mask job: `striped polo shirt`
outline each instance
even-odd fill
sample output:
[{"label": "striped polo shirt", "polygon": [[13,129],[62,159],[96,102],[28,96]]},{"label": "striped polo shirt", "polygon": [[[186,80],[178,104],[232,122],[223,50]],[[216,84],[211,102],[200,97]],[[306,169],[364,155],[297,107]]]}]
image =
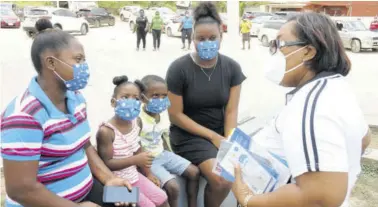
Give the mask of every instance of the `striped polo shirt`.
[{"label": "striped polo shirt", "polygon": [[[40,183],[44,184],[47,189],[61,197],[74,201],[79,201],[85,197],[91,189],[92,185],[92,176],[83,146],[90,140],[90,128],[87,119],[85,98],[78,92],[66,91],[67,108],[70,114],[65,114],[57,109],[38,84],[35,77],[33,78],[27,90],[22,94],[14,99],[8,106],[2,115],[1,120],[1,152],[3,159],[14,161],[39,161],[39,167],[37,175],[37,179]],[[6,207],[20,207],[21,205],[10,199],[7,195],[6,202]]]}]

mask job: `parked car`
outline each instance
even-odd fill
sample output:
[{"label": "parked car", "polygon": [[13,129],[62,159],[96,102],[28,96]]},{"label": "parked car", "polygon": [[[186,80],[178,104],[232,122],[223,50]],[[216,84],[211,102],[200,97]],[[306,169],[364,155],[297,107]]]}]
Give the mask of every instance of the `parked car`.
[{"label": "parked car", "polygon": [[257,37],[260,30],[263,24],[268,21],[273,20],[278,20],[282,18],[278,16],[260,16],[251,20],[252,24],[252,29],[251,27],[250,35],[253,36]]},{"label": "parked car", "polygon": [[290,11],[281,11],[279,12],[275,12],[274,15],[280,16],[284,19],[288,19],[292,17],[293,16],[300,14],[302,12]]},{"label": "parked car", "polygon": [[143,9],[139,6],[126,6],[121,8],[119,14],[120,12],[120,18],[123,22],[124,21],[128,22],[133,14],[137,12],[139,12],[140,9]]},{"label": "parked car", "polygon": [[83,35],[87,34],[89,30],[89,22],[82,17],[79,17],[74,13],[67,9],[59,8],[55,8],[45,7],[43,8],[35,8],[31,10],[25,18],[25,20],[23,24],[23,28],[27,35],[31,37],[37,32],[35,28],[35,24],[38,19],[42,18],[46,18],[50,20],[55,28],[60,29],[64,31],[71,32],[79,32]]},{"label": "parked car", "polygon": [[370,26],[370,30],[376,32],[378,32],[378,18],[376,18],[371,22]]},{"label": "parked car", "polygon": [[181,31],[178,31],[179,28],[181,24],[181,19],[182,17],[180,16],[176,18],[171,22],[165,26],[165,33],[166,33],[168,37],[177,37],[181,36]]},{"label": "parked car", "polygon": [[373,51],[377,51],[378,49],[378,33],[370,31],[364,24],[363,22],[356,20],[337,20],[336,25],[339,31],[340,36],[342,40],[343,44],[345,48],[351,49],[351,51],[357,53],[364,49],[372,49]]},{"label": "parked car", "polygon": [[247,17],[247,19],[251,20],[257,17],[262,16],[273,16],[273,14],[268,12],[246,12],[242,15]]},{"label": "parked car", "polygon": [[115,17],[109,12],[106,9],[102,8],[95,8],[91,9],[80,9],[78,13],[76,14],[80,17],[83,17],[88,21],[89,25],[96,27],[99,27],[105,24],[105,25],[114,26],[115,24]]},{"label": "parked car", "polygon": [[[268,47],[271,40],[277,39],[276,38],[278,33],[283,24],[287,21],[285,20],[269,20],[271,21],[266,21],[262,26],[258,34],[258,38],[262,44],[263,46]],[[253,28],[253,25],[252,26]]]},{"label": "parked car", "polygon": [[8,9],[1,9],[0,12],[0,16],[1,28],[20,28],[21,22],[19,18],[12,10]]}]

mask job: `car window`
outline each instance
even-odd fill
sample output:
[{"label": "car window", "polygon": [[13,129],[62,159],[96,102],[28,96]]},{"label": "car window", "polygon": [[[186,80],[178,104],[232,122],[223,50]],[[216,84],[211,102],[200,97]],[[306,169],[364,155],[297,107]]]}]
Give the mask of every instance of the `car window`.
[{"label": "car window", "polygon": [[78,16],[74,13],[68,10],[64,10],[64,16],[69,17],[76,17]]},{"label": "car window", "polygon": [[4,10],[0,10],[0,15],[3,16],[11,16],[12,14],[11,10],[10,10],[2,9]]},{"label": "car window", "polygon": [[26,14],[31,15],[47,15],[48,13],[48,11],[40,9],[33,9],[31,10]]},{"label": "car window", "polygon": [[64,10],[60,9],[62,10],[57,10],[53,12],[54,15],[59,16],[66,16],[64,14]]},{"label": "car window", "polygon": [[97,15],[101,14],[105,14],[108,12],[103,8],[94,8],[96,9],[92,9],[91,12],[92,13]]}]

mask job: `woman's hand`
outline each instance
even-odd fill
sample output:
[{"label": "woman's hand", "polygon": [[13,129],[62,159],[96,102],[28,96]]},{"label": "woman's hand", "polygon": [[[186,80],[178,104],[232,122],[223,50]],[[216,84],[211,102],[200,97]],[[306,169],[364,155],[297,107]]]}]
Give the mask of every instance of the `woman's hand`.
[{"label": "woman's hand", "polygon": [[243,206],[245,205],[247,201],[245,200],[248,196],[253,195],[253,193],[249,188],[247,184],[243,182],[241,169],[239,164],[235,164],[235,170],[234,172],[235,180],[232,186],[232,191],[234,194],[239,204],[240,204]]},{"label": "woman's hand", "polygon": [[210,140],[219,150],[221,142],[225,140],[226,140],[226,138],[222,136],[215,132],[214,131],[210,137]]},{"label": "woman's hand", "polygon": [[[131,192],[132,188],[132,187],[130,183],[126,180],[121,178],[116,177],[112,177],[114,178],[111,178],[105,182],[105,186],[120,186],[127,187]],[[119,203],[115,203],[116,206],[128,206],[132,205],[133,206],[137,206],[134,204],[130,204],[128,203],[123,202]],[[91,207],[93,206],[89,206],[87,207]]]},{"label": "woman's hand", "polygon": [[155,176],[151,174],[146,177],[157,186],[160,187],[160,180]]}]

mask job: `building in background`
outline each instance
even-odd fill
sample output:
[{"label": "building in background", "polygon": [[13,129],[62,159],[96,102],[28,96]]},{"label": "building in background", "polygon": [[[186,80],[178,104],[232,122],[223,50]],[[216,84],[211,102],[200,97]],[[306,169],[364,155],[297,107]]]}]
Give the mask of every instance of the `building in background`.
[{"label": "building in background", "polygon": [[373,17],[378,15],[378,1],[284,1],[280,2],[274,1],[269,1],[263,4],[249,7],[244,9],[243,13],[248,12],[258,12],[256,11],[265,12],[269,12],[273,13],[278,12],[312,11],[320,13],[324,13],[333,16],[339,16],[362,17]]},{"label": "building in background", "polygon": [[360,17],[364,16],[365,17],[373,17],[378,15],[378,1],[310,1],[304,6],[303,11],[313,11],[327,14],[331,16],[343,16]]}]

